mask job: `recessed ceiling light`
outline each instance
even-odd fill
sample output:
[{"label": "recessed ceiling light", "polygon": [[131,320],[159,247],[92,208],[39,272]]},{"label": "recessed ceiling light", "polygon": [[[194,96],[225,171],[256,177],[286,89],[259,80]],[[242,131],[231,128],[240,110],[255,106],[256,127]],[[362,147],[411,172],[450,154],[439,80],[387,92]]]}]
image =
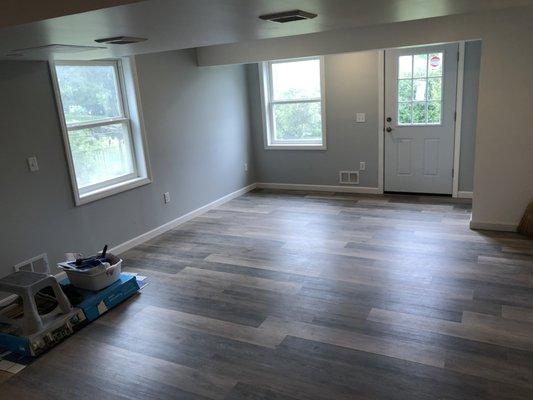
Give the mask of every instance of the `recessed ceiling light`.
[{"label": "recessed ceiling light", "polygon": [[317,17],[317,14],[312,13],[300,10],[293,10],[289,11],[270,14],[262,15],[259,18],[263,20],[266,20],[274,22],[283,23],[311,19]]}]

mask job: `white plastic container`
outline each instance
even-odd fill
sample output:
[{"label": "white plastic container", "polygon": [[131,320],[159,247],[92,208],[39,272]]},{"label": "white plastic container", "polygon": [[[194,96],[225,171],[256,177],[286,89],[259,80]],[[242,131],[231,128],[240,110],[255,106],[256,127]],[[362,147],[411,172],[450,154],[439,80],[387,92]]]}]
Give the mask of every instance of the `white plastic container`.
[{"label": "white plastic container", "polygon": [[120,278],[122,259],[108,253],[107,258],[113,262],[113,264],[105,263],[95,267],[83,270],[79,270],[72,266],[72,263],[67,262],[58,264],[59,268],[66,272],[68,278],[72,285],[76,287],[93,291],[98,291],[116,282]]}]

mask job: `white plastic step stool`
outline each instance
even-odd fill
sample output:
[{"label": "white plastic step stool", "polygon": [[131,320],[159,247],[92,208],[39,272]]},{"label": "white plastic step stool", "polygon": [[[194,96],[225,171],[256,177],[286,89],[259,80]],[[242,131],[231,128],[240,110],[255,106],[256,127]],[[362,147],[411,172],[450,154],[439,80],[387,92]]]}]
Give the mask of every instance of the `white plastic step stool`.
[{"label": "white plastic step stool", "polygon": [[44,329],[50,324],[54,322],[57,314],[52,312],[46,315],[40,316],[35,301],[35,295],[41,290],[47,287],[51,287],[54,293],[58,305],[59,311],[63,314],[68,314],[72,309],[69,301],[61,289],[56,279],[51,275],[27,271],[18,271],[0,279],[0,292],[6,292],[15,294],[21,297],[23,304],[23,310],[24,314],[22,320],[16,320],[0,315],[0,322],[5,323],[19,327],[22,331],[22,335],[26,336]]}]

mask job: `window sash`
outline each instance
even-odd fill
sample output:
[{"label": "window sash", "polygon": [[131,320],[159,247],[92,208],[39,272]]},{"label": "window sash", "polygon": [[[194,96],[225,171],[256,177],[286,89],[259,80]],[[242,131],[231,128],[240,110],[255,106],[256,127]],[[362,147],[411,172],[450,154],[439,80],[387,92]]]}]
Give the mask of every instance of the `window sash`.
[{"label": "window sash", "polygon": [[[267,146],[293,146],[294,148],[303,147],[307,145],[318,147],[325,146],[324,83],[323,61],[321,57],[309,57],[290,60],[270,61],[266,63],[266,67],[263,71],[266,75],[263,80],[263,85],[262,89],[266,95],[266,109],[262,110],[269,114],[265,116],[268,120],[266,128],[266,136]],[[296,99],[284,100],[274,100],[273,75],[272,65],[277,64],[304,61],[306,60],[319,60],[320,66],[319,77],[320,97],[304,97]],[[320,103],[321,118],[322,122],[321,127],[321,137],[317,139],[276,139],[274,116],[274,105],[281,104],[301,104],[304,103]]]},{"label": "window sash", "polygon": [[[124,126],[129,137],[129,149],[132,159],[132,163],[133,171],[129,174],[124,175],[96,183],[91,185],[81,186],[78,183],[78,179],[74,163],[71,165],[74,172],[78,191],[81,196],[116,184],[130,181],[139,177],[139,172],[137,163],[137,159],[135,156],[135,146],[131,131],[130,119],[121,118],[123,119],[118,119],[103,121],[99,123],[83,124],[83,126],[76,125],[75,127],[67,127],[68,133],[79,130],[90,128],[97,128],[97,127],[120,123]],[[73,158],[68,136],[66,137],[69,142],[69,150]]]},{"label": "window sash", "polygon": [[320,103],[321,117],[322,115],[322,99],[316,100],[294,101],[270,102],[269,104],[270,132],[269,143],[273,145],[315,145],[319,145],[323,143],[323,123],[321,127],[322,133],[322,137],[315,139],[276,139],[276,131],[274,117],[274,105],[279,104],[297,104]]},{"label": "window sash", "polygon": [[[134,180],[139,178],[138,162],[135,149],[135,142],[133,139],[129,109],[126,104],[126,93],[122,73],[122,66],[119,60],[111,60],[107,61],[56,61],[54,65],[73,66],[112,66],[114,72],[119,108],[119,117],[97,119],[89,122],[73,123],[67,124],[63,108],[60,104],[61,115],[68,133],[79,130],[117,124],[123,124],[129,138],[129,149],[132,160],[133,172],[128,174],[110,179],[87,186],[80,186],[78,183],[78,177],[73,161],[70,164],[71,173],[73,173],[77,191],[80,198],[97,191],[111,188],[116,185]],[[68,135],[67,133],[66,140],[70,159],[73,160],[73,153]],[[61,88],[57,82],[58,99],[61,99]]]}]

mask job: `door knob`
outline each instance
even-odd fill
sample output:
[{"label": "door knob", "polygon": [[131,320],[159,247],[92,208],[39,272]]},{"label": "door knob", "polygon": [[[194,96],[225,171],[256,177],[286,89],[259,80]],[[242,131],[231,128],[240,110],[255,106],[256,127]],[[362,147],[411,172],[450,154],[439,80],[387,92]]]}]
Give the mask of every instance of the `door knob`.
[{"label": "door knob", "polygon": [[388,133],[392,132],[393,129],[391,127],[387,127],[386,130]]},{"label": "door knob", "polygon": [[386,120],[387,122],[391,122],[392,120],[392,118],[391,117],[387,117]]}]

